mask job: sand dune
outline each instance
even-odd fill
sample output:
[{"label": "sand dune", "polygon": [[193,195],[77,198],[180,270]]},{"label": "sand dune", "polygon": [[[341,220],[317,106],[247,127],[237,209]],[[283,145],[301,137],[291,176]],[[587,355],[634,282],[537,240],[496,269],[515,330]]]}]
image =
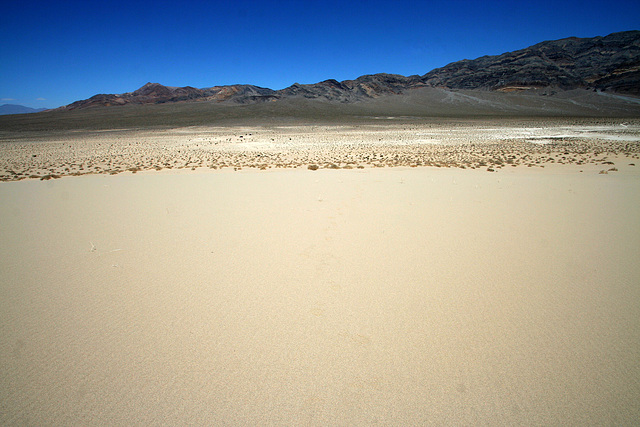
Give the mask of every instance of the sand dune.
[{"label": "sand dune", "polygon": [[433,168],[237,171],[95,175],[47,181],[29,180],[0,184],[0,290],[0,425],[133,425],[166,424],[235,425],[416,425],[420,424],[599,425],[633,425],[640,416],[640,307],[640,213],[638,172],[632,168],[606,175],[578,173],[576,165],[555,170],[513,168],[494,175],[483,170]]}]

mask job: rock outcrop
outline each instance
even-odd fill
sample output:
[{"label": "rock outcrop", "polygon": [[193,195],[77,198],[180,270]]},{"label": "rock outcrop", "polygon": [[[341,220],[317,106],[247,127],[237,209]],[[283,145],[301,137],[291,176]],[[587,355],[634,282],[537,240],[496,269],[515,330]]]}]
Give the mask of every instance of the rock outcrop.
[{"label": "rock outcrop", "polygon": [[424,75],[422,79],[426,85],[456,89],[479,89],[508,91],[532,88],[551,87],[567,90],[581,88],[609,91],[629,94],[640,95],[640,31],[627,31],[603,37],[585,38],[570,38],[553,41],[546,41],[524,49],[495,56],[487,56],[472,60],[462,60],[434,70]]}]

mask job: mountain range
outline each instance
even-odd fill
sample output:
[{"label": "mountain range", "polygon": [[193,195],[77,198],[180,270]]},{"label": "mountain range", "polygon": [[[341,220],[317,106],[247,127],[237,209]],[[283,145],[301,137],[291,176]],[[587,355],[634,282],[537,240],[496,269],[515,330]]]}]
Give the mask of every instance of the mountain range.
[{"label": "mountain range", "polygon": [[85,100],[81,100],[60,108],[70,110],[101,106],[111,106],[131,104],[157,104],[181,102],[206,101],[243,104],[251,104],[293,98],[317,99],[341,103],[352,103],[387,95],[406,94],[410,89],[425,88],[438,88],[450,90],[479,90],[495,92],[520,92],[543,89],[548,92],[583,89],[636,96],[640,96],[640,31],[624,31],[602,37],[584,38],[573,37],[551,41],[545,41],[523,49],[494,56],[485,56],[472,60],[464,59],[433,70],[423,75],[406,76],[382,73],[362,76],[352,80],[338,81],[331,79],[313,84],[294,84],[280,91],[246,84],[204,88],[164,86],[158,83],[147,83],[136,91],[120,94],[99,94]]},{"label": "mountain range", "polygon": [[46,108],[41,108],[35,109],[33,108],[15,104],[5,104],[0,106],[0,115],[21,114],[31,113],[35,113],[47,110]]}]

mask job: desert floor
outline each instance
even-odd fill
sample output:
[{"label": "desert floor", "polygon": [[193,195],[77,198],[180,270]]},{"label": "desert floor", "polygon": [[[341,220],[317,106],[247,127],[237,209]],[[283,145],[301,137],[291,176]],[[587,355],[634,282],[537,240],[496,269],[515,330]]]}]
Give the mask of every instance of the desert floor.
[{"label": "desert floor", "polygon": [[361,128],[323,127],[129,130],[61,136],[17,137],[0,143],[3,182],[0,187],[0,422],[4,425],[440,425],[635,425],[640,417],[640,177],[637,123],[557,123],[547,126],[511,122],[503,129],[498,124],[399,125]]},{"label": "desert floor", "polygon": [[147,170],[188,169],[298,168],[312,165],[321,168],[351,168],[416,166],[497,169],[516,166],[543,167],[555,164],[574,164],[592,169],[594,165],[602,166],[597,171],[609,171],[613,156],[622,156],[622,166],[638,162],[640,151],[640,120],[620,119],[507,119],[459,120],[447,119],[419,120],[397,117],[380,117],[351,124],[325,124],[303,125],[287,123],[272,125],[197,126],[177,128],[115,129],[103,131],[0,132],[0,180],[47,179],[68,175],[109,174]]}]

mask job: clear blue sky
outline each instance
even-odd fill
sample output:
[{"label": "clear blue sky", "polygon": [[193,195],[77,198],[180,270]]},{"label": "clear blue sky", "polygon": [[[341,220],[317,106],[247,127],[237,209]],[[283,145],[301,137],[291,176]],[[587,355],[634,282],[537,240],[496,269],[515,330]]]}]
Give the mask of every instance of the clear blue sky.
[{"label": "clear blue sky", "polygon": [[483,1],[382,1],[360,2],[336,1],[137,1],[50,1],[4,1],[0,13],[0,102],[52,108],[100,93],[119,93],[132,91],[149,81],[166,85],[203,87],[243,83],[279,89],[295,83],[313,83],[330,78],[343,80],[374,73],[421,74],[460,59],[499,54],[529,46],[538,42],[572,36],[591,37],[620,31],[640,29],[640,1]]}]

